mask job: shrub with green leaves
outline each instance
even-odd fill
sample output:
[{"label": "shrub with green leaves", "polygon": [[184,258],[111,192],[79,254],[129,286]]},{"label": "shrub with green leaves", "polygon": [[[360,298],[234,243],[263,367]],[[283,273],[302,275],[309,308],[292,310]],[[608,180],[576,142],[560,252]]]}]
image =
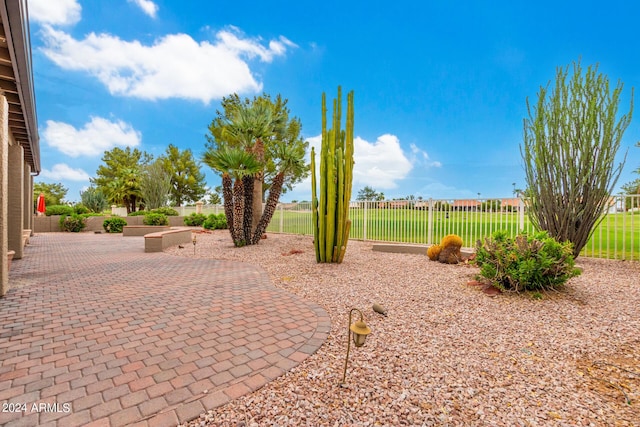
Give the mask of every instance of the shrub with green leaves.
[{"label": "shrub with green leaves", "polygon": [[87,214],[91,212],[88,208],[81,203],[78,203],[73,206],[74,213],[79,214]]},{"label": "shrub with green leaves", "polygon": [[153,209],[150,211],[151,213],[162,214],[166,216],[179,216],[179,212],[169,207],[161,207],[159,208]]},{"label": "shrub with green leaves", "polygon": [[65,216],[69,215],[73,215],[75,213],[73,207],[66,205],[52,205],[47,207],[46,206],[45,214],[46,216],[59,215]]},{"label": "shrub with green leaves", "polygon": [[86,226],[85,217],[77,214],[73,214],[68,216],[64,216],[60,218],[59,222],[61,230],[67,232],[79,232],[83,230]]},{"label": "shrub with green leaves", "polygon": [[144,210],[138,210],[140,211],[131,212],[126,215],[129,216],[138,216],[145,215],[151,212]]},{"label": "shrub with green leaves", "polygon": [[203,227],[210,230],[215,229],[227,229],[228,227],[226,217],[224,213],[218,214],[210,214],[207,218],[203,223]]},{"label": "shrub with green leaves", "polygon": [[157,213],[149,213],[144,216],[143,220],[143,224],[146,225],[169,225],[169,223],[168,219],[165,214]]},{"label": "shrub with green leaves", "polygon": [[120,233],[123,231],[123,227],[127,225],[127,221],[122,218],[118,217],[109,218],[103,221],[103,226],[104,230],[109,233]]},{"label": "shrub with green leaves", "polygon": [[580,274],[580,270],[575,267],[573,255],[573,245],[569,242],[561,243],[548,235],[545,231],[536,233],[532,235],[524,234],[518,235],[511,239],[505,231],[497,231],[490,237],[477,241],[475,264],[480,267],[479,280],[487,282],[504,291],[535,291],[557,289],[563,287],[567,280]]},{"label": "shrub with green leaves", "polygon": [[184,221],[185,225],[190,226],[202,226],[205,221],[208,217],[204,214],[200,213],[192,213],[192,214],[186,217],[184,217]]}]

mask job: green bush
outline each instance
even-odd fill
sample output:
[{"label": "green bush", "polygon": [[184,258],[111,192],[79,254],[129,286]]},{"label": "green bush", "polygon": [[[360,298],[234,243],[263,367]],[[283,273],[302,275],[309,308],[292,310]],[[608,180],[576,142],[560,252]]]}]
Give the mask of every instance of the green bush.
[{"label": "green bush", "polygon": [[65,216],[72,215],[74,214],[74,210],[73,207],[66,205],[53,205],[46,207],[45,214],[46,216],[57,215],[61,215]]},{"label": "green bush", "polygon": [[184,217],[184,221],[185,225],[190,226],[202,226],[204,222],[207,218],[207,216],[203,214],[193,213],[192,214],[186,217]]},{"label": "green bush", "polygon": [[120,233],[123,231],[123,227],[127,225],[127,221],[122,218],[116,217],[111,218],[107,219],[103,222],[103,227],[106,232],[113,233]]},{"label": "green bush", "polygon": [[477,242],[475,263],[480,267],[479,281],[484,279],[494,286],[504,291],[535,291],[556,289],[560,288],[571,278],[580,274],[580,270],[574,267],[573,248],[570,242],[561,243],[549,236],[547,232],[539,232],[532,235],[522,234],[510,239],[505,231],[498,231],[488,238]]},{"label": "green bush", "polygon": [[169,223],[168,219],[165,214],[157,213],[149,213],[145,215],[143,220],[143,224],[148,225],[169,225]]},{"label": "green bush", "polygon": [[75,214],[87,214],[91,212],[88,208],[81,203],[77,203],[79,204],[74,205],[73,209]]},{"label": "green bush", "polygon": [[144,210],[138,210],[140,211],[131,212],[126,215],[128,216],[137,216],[146,215],[151,212]]},{"label": "green bush", "polygon": [[79,232],[83,230],[86,225],[84,216],[76,214],[73,214],[68,216],[64,216],[60,218],[59,222],[61,230],[67,232]]},{"label": "green bush", "polygon": [[166,216],[179,216],[179,212],[169,207],[160,207],[162,208],[158,208],[151,210],[151,213],[162,214]]},{"label": "green bush", "polygon": [[210,214],[207,218],[202,224],[205,229],[227,229],[228,227],[226,217],[224,213],[216,215],[217,214]]}]

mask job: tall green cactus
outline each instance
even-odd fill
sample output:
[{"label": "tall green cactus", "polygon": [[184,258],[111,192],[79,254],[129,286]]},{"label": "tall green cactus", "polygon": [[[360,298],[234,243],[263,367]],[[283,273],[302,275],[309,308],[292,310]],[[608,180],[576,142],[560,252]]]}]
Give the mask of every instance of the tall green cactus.
[{"label": "tall green cactus", "polygon": [[317,262],[333,262],[342,263],[344,256],[349,236],[351,221],[348,217],[350,200],[352,188],[353,154],[353,119],[354,115],[353,104],[353,90],[347,96],[346,130],[341,130],[341,87],[338,87],[338,95],[333,104],[333,113],[332,128],[327,131],[326,122],[326,95],[322,93],[322,143],[320,155],[320,190],[319,201],[316,189],[316,174],[315,151],[312,147],[311,158],[312,182],[312,219],[314,227],[314,242]]}]

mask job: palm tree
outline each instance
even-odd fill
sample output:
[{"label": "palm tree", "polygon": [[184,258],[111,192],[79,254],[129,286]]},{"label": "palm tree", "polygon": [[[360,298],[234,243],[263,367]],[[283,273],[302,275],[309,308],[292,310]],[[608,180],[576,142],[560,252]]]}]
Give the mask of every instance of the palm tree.
[{"label": "palm tree", "polygon": [[225,146],[215,150],[208,150],[203,157],[203,162],[213,169],[218,171],[222,174],[222,178],[224,205],[225,213],[230,232],[235,246],[243,246],[249,242],[250,236],[245,235],[244,206],[245,202],[243,177],[252,176],[260,169],[261,165],[255,158],[253,154],[238,148],[230,148]]},{"label": "palm tree", "polygon": [[285,178],[289,174],[296,174],[303,169],[308,167],[303,160],[304,151],[303,147],[284,143],[280,143],[275,146],[276,154],[276,158],[280,159],[278,165],[278,171],[273,180],[269,192],[265,207],[251,240],[251,244],[257,244],[260,240],[268,225],[276,209]]},{"label": "palm tree", "polygon": [[[261,165],[260,169],[253,174],[252,196],[245,192],[246,199],[245,212],[246,219],[251,218],[250,229],[255,230],[261,218],[262,208],[265,154],[264,140],[274,136],[276,127],[281,125],[282,120],[273,115],[273,108],[270,103],[262,101],[251,104],[240,104],[232,113],[228,123],[223,132],[224,137],[234,144],[242,147],[247,151],[253,154],[255,158]],[[247,182],[246,191],[250,183]]]}]

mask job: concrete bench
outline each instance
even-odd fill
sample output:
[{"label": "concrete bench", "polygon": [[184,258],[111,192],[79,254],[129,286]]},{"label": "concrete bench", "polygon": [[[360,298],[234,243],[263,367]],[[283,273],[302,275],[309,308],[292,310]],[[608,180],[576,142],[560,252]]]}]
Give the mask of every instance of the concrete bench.
[{"label": "concrete bench", "polygon": [[123,237],[144,236],[151,233],[167,231],[171,230],[171,226],[160,226],[138,225],[132,225],[130,226],[128,225],[123,227]]},{"label": "concrete bench", "polygon": [[180,244],[191,243],[192,241],[192,230],[189,228],[174,228],[164,231],[159,231],[144,235],[145,241],[145,252],[161,252],[167,247]]},{"label": "concrete bench", "polygon": [[[371,250],[375,251],[397,253],[418,254],[425,255],[427,254],[427,250],[430,245],[420,245],[410,244],[390,243],[391,244],[383,243],[374,243]],[[468,257],[474,252],[474,248],[462,248],[461,252]]]}]

